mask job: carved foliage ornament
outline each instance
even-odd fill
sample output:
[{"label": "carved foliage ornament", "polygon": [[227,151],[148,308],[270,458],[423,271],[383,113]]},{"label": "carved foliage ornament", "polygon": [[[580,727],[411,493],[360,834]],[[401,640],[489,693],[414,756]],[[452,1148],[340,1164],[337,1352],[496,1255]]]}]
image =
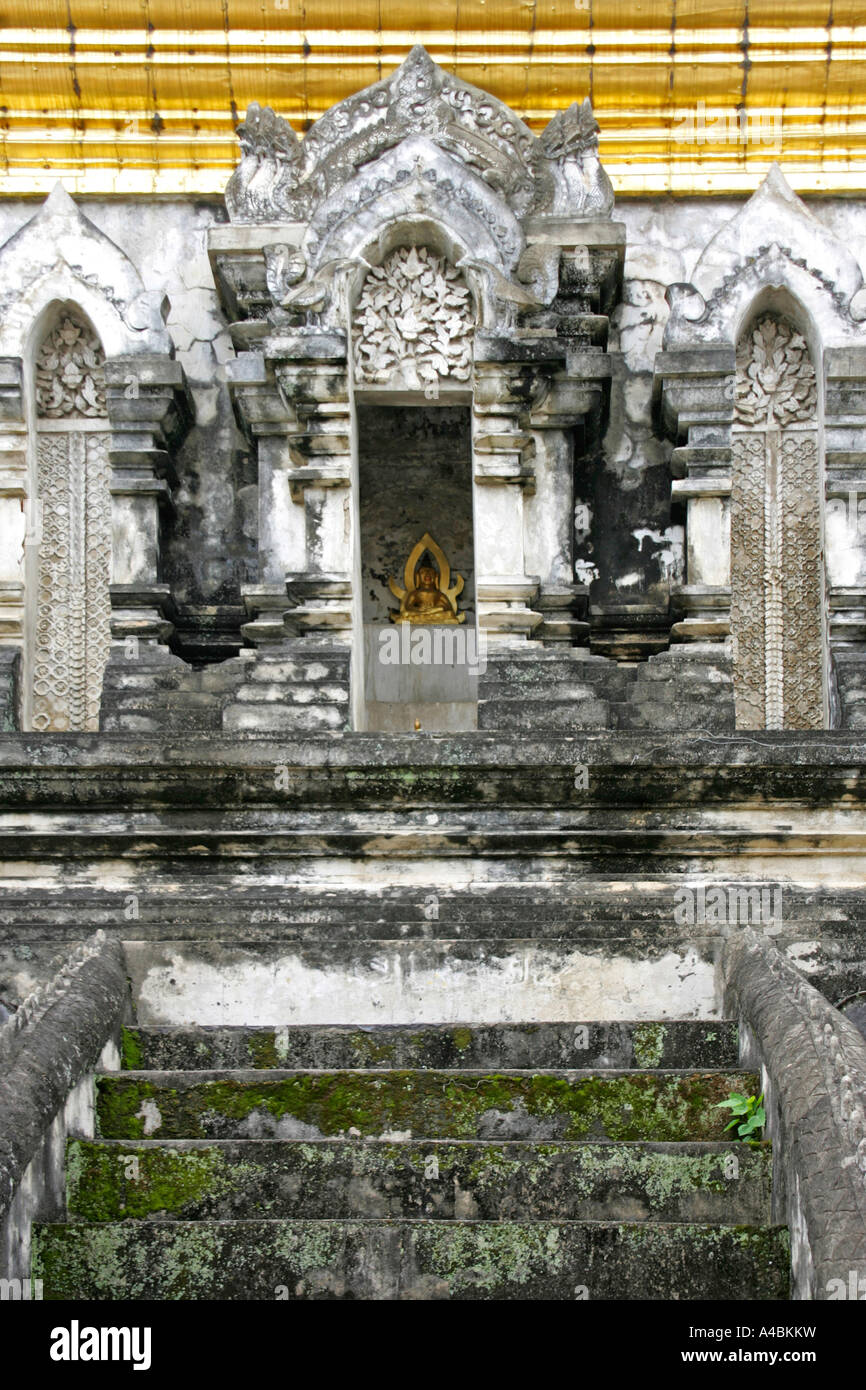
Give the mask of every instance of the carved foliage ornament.
[{"label": "carved foliage ornament", "polygon": [[400,248],[391,254],[382,266],[372,269],[366,278],[354,316],[355,377],[359,383],[392,383],[401,378],[406,387],[417,390],[423,388],[428,396],[435,397],[442,379],[465,381],[471,377],[474,326],[471,296],[458,270],[425,248]]},{"label": "carved foliage ornament", "polygon": [[772,316],[764,316],[755,325],[751,333],[743,336],[737,350],[737,387],[735,397],[735,420],[740,424],[756,428],[778,426],[811,420],[815,412],[817,399],[815,374],[804,337],[790,323]]},{"label": "carved foliage ornament", "polygon": [[64,315],[43,343],[36,360],[36,392],[37,414],[42,418],[106,417],[102,347],[94,331],[70,313]]}]

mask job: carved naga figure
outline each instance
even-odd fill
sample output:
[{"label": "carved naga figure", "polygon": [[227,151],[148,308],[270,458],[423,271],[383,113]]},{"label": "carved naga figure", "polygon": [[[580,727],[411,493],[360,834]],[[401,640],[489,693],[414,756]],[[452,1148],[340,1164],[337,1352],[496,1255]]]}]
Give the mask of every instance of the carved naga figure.
[{"label": "carved naga figure", "polygon": [[539,151],[551,167],[555,185],[551,204],[544,209],[557,215],[585,217],[591,215],[608,216],[613,208],[614,198],[612,185],[600,162],[598,151],[599,126],[595,119],[590,101],[587,97],[582,104],[574,103],[566,110],[557,114],[539,137]]},{"label": "carved naga figure", "polygon": [[249,222],[290,217],[294,214],[293,196],[297,188],[303,159],[303,149],[292,127],[268,107],[262,108],[254,101],[248,108],[245,120],[238,125],[237,131],[242,153],[241,161],[228,183],[225,195],[227,207],[232,221]]}]

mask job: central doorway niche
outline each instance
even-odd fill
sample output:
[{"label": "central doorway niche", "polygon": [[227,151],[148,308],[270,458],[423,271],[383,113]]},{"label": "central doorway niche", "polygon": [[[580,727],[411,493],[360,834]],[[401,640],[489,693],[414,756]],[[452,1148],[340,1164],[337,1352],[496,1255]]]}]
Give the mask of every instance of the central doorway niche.
[{"label": "central doorway niche", "polygon": [[[358,404],[359,499],[366,728],[374,731],[411,732],[418,721],[423,731],[463,731],[477,728],[477,657],[471,455],[471,414],[468,405],[397,405]],[[465,581],[455,603],[462,622],[446,626],[393,623],[389,615],[401,606],[389,585],[390,578],[402,585],[408,558],[425,535],[432,537],[444,553],[454,585],[458,574]]]}]

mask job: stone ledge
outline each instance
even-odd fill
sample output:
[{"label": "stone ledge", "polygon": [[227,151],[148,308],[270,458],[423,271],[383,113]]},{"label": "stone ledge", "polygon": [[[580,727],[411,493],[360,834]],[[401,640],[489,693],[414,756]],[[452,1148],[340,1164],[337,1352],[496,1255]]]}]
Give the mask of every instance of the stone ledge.
[{"label": "stone ledge", "polygon": [[763,1063],[769,1129],[777,1159],[776,1189],[784,1193],[791,1233],[794,1298],[825,1299],[831,1296],[831,1284],[838,1279],[847,1291],[850,1270],[866,1270],[866,1043],[856,1028],[825,1000],[776,949],[748,928],[729,939],[722,960],[727,1006],[737,1010],[755,1042],[744,1051],[748,1061]]}]

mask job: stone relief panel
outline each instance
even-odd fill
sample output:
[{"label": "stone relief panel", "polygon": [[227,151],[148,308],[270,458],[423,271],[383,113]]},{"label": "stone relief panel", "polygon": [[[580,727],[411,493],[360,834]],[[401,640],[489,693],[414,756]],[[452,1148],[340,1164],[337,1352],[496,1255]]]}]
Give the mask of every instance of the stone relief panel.
[{"label": "stone relief panel", "polygon": [[804,338],[792,325],[772,316],[765,316],[740,341],[737,351],[737,389],[735,397],[735,421],[752,428],[783,427],[795,421],[812,421],[817,405],[816,377]]},{"label": "stone relief panel", "polygon": [[774,315],[763,315],[738,344],[734,416],[731,516],[731,613],[736,721],[739,728],[818,729],[824,727],[823,603],[819,449],[816,422],[817,395],[815,374],[805,340],[793,325]]},{"label": "stone relief panel", "polygon": [[436,399],[443,381],[466,382],[471,378],[474,317],[471,295],[459,271],[425,247],[403,247],[392,253],[380,267],[373,268],[366,277],[353,319],[354,370],[356,382],[423,390],[429,399]]},{"label": "stone relief panel", "polygon": [[36,360],[36,395],[37,413],[40,418],[66,418],[76,415],[92,418],[106,415],[105,391],[102,367],[103,356],[98,337],[88,326],[69,314],[65,314],[43,343]]},{"label": "stone relief panel", "polygon": [[110,645],[111,509],[109,447],[111,434],[98,425],[106,417],[101,346],[93,330],[75,315],[66,312],[42,345],[35,364],[37,496],[42,507],[32,665],[32,726],[38,731],[98,731],[101,688]]}]

